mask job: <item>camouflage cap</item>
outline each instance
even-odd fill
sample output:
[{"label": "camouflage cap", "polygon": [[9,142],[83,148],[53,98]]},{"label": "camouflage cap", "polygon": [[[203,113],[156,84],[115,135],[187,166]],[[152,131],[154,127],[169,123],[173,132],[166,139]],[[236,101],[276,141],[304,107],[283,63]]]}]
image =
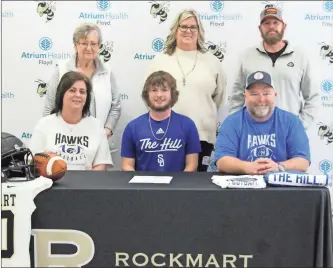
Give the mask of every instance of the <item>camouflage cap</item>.
[{"label": "camouflage cap", "polygon": [[282,13],[281,9],[278,8],[272,5],[269,5],[265,7],[265,9],[261,12],[260,17],[260,25],[266,18],[271,17],[273,17],[281,21],[282,22],[284,22],[282,17]]}]

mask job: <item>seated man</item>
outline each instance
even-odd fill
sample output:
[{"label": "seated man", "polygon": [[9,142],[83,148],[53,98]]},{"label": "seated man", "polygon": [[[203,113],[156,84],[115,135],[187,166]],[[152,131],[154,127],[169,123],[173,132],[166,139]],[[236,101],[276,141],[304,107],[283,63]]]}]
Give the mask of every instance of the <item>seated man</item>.
[{"label": "seated man", "polygon": [[246,82],[245,99],[245,107],[235,113],[228,116],[222,124],[220,128],[215,147],[215,161],[219,171],[230,174],[239,174],[262,175],[268,172],[274,172],[294,170],[304,172],[308,169],[310,162],[310,158],[309,141],[301,120],[295,115],[279,108],[275,107],[277,94],[274,88],[271,76],[267,73],[259,71],[249,75]]},{"label": "seated man", "polygon": [[168,171],[172,172],[185,171],[196,171],[198,163],[198,154],[201,150],[199,135],[194,122],[190,118],[172,111],[171,107],[177,102],[179,93],[176,88],[176,81],[170,74],[163,71],[159,71],[151,74],[146,81],[142,93],[143,100],[151,110],[128,123],[123,133],[121,151],[122,162],[121,165],[123,171]]}]

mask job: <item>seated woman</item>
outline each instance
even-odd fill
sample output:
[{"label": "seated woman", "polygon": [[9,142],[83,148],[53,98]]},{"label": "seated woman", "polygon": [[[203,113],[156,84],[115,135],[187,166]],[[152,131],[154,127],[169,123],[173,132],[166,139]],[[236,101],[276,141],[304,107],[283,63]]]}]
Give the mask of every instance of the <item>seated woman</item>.
[{"label": "seated woman", "polygon": [[63,75],[58,85],[55,100],[55,107],[51,114],[42,118],[38,121],[30,142],[30,149],[33,154],[44,152],[51,152],[58,153],[67,163],[68,170],[106,170],[107,165],[113,165],[111,157],[108,143],[104,128],[100,121],[89,114],[92,89],[91,81],[84,74],[74,71],[70,71]]}]

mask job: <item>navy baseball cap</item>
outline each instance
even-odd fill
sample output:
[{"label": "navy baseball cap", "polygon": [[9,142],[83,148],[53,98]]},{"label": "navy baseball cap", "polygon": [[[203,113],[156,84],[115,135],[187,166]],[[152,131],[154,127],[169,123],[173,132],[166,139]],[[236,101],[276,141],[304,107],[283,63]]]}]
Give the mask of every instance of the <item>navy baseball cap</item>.
[{"label": "navy baseball cap", "polygon": [[262,71],[258,71],[253,73],[249,75],[248,76],[246,82],[246,89],[247,89],[252,85],[255,83],[259,82],[264,83],[274,88],[274,85],[271,77],[270,74],[267,73]]}]

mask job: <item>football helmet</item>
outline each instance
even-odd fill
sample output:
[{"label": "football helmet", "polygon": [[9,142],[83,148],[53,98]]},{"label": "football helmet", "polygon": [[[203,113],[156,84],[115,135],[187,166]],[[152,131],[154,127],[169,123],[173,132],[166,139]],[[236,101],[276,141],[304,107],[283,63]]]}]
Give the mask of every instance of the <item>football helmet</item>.
[{"label": "football helmet", "polygon": [[14,181],[25,181],[35,179],[35,175],[33,161],[33,156],[30,150],[24,146],[23,142],[12,134],[1,132],[2,143],[1,144],[1,182]]}]

